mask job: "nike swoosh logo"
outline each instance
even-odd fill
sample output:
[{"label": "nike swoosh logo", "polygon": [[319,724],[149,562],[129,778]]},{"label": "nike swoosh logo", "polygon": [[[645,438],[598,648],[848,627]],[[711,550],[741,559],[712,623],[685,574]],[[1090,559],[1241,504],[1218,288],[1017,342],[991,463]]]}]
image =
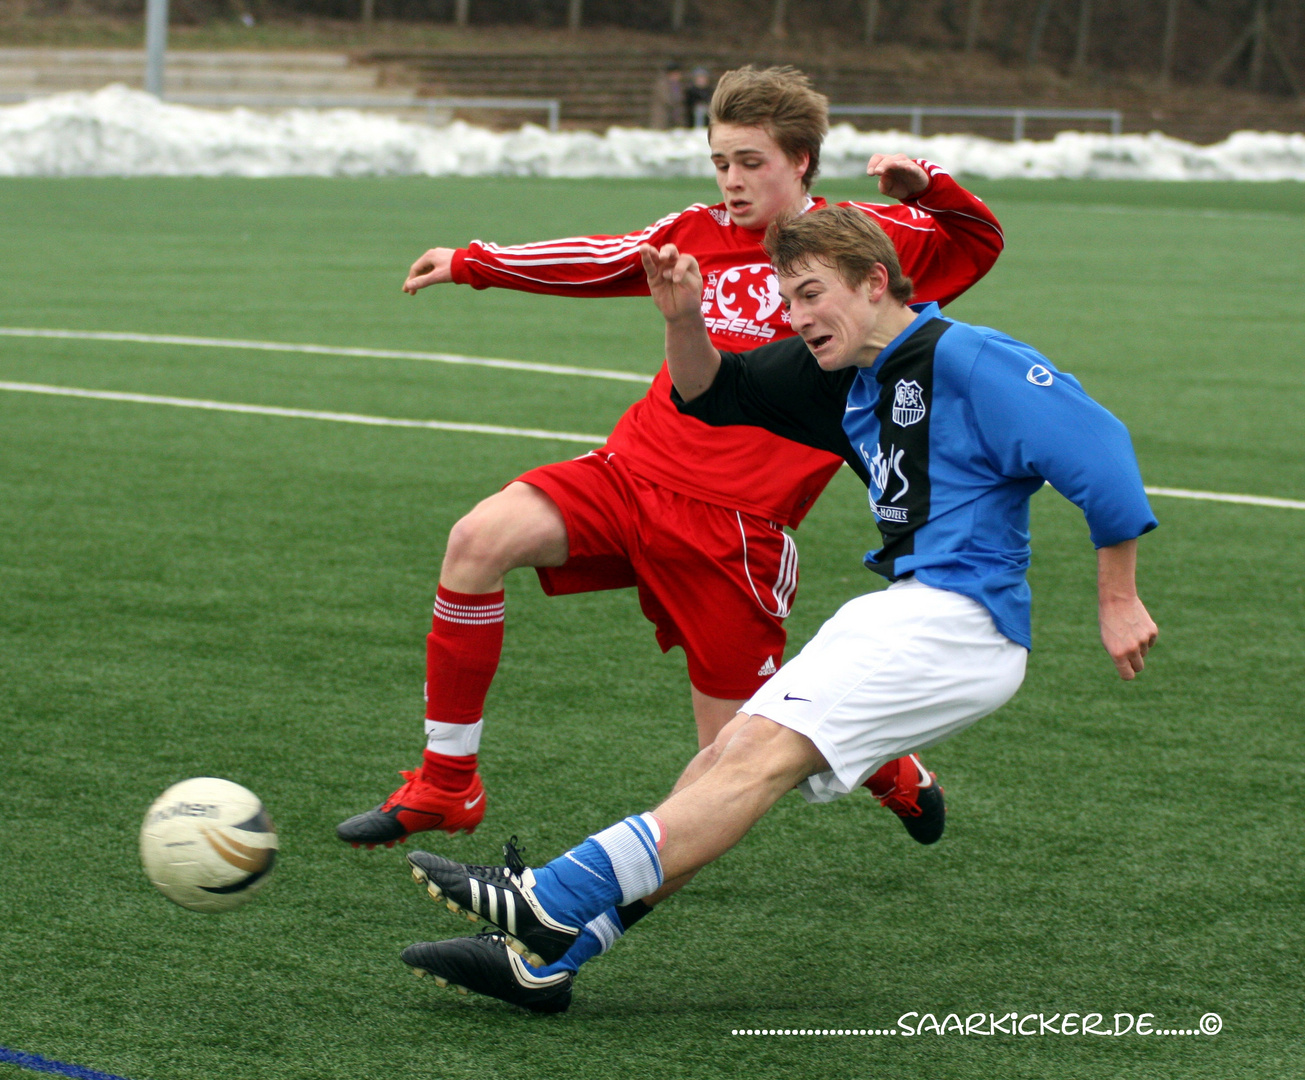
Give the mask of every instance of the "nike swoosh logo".
[{"label": "nike swoosh logo", "polygon": [[484,793],[483,791],[473,800],[464,802],[464,807],[467,811],[473,808],[484,798]]},{"label": "nike swoosh logo", "polygon": [[918,787],[922,789],[927,788],[932,784],[932,779],[927,771],[919,760],[915,755],[910,755],[910,759],[917,768],[920,775],[918,783]]},{"label": "nike swoosh logo", "polygon": [[790,694],[786,694],[783,700],[788,701],[802,701],[811,702],[811,699],[800,697],[796,697]]}]

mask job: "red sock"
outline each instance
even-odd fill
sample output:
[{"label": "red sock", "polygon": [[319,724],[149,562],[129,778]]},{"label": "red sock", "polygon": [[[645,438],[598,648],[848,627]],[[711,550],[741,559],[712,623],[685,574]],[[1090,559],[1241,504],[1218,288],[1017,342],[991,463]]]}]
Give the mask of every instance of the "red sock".
[{"label": "red sock", "polygon": [[502,648],[504,628],[504,591],[482,594],[464,594],[438,586],[432,628],[427,640],[426,723],[428,741],[423,763],[422,779],[439,787],[456,791],[466,789],[476,769],[485,698],[498,666]]}]

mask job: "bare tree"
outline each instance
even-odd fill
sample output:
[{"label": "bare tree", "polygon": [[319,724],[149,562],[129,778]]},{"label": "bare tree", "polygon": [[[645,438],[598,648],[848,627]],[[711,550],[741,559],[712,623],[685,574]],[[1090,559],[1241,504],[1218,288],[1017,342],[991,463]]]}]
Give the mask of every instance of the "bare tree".
[{"label": "bare tree", "polygon": [[964,51],[971,54],[975,49],[977,42],[982,15],[982,0],[969,0],[964,37]]},{"label": "bare tree", "polygon": [[865,0],[863,39],[867,47],[873,46],[876,41],[880,11],[880,0]]},{"label": "bare tree", "polygon": [[1178,23],[1179,0],[1166,0],[1166,15],[1162,41],[1160,75],[1160,83],[1162,88],[1167,88],[1171,80]]},{"label": "bare tree", "polygon": [[1042,40],[1050,10],[1053,0],[1038,0],[1038,5],[1036,9],[1026,52],[1026,65],[1031,66],[1036,63],[1038,55],[1041,49]]},{"label": "bare tree", "polygon": [[1272,57],[1294,94],[1299,98],[1305,98],[1305,93],[1290,61],[1269,21],[1268,0],[1256,0],[1251,22],[1229,49],[1210,70],[1206,80],[1211,83],[1218,81],[1244,53],[1249,45],[1250,51],[1248,75],[1252,92],[1261,91],[1266,59]]},{"label": "bare tree", "polygon": [[786,17],[786,0],[774,0],[770,30],[770,35],[781,40],[787,36]]},{"label": "bare tree", "polygon": [[1087,61],[1092,13],[1091,0],[1079,0],[1079,13],[1073,62],[1073,69],[1077,72],[1081,72],[1087,67]]}]

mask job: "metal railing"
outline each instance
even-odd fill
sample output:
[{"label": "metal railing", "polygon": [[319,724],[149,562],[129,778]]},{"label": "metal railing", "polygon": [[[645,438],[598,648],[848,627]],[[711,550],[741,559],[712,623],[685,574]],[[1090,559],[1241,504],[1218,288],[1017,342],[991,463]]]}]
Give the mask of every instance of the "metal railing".
[{"label": "metal railing", "polygon": [[[560,104],[559,99],[525,98],[403,97],[399,96],[245,93],[201,93],[178,92],[164,94],[162,101],[204,107],[305,108],[342,108],[394,110],[425,110],[427,122],[437,124],[442,119],[438,113],[452,109],[481,109],[546,112],[548,128],[552,133],[559,130]],[[56,91],[21,92],[0,92],[0,102],[18,103],[40,97],[49,96]]]},{"label": "metal railing", "polygon": [[1008,119],[1012,120],[1012,137],[1015,142],[1024,138],[1026,121],[1030,119],[1053,119],[1109,121],[1111,135],[1122,134],[1122,112],[1118,110],[1095,110],[1006,107],[838,105],[829,108],[830,116],[882,115],[887,116],[909,116],[912,135],[922,135],[924,117],[987,118]]},{"label": "metal railing", "polygon": [[[1012,137],[1015,142],[1024,138],[1026,121],[1030,119],[1060,119],[1109,121],[1111,135],[1122,134],[1122,112],[1118,110],[1095,110],[1004,107],[843,105],[834,105],[829,108],[830,116],[858,116],[863,115],[906,116],[910,118],[910,133],[917,136],[923,135],[923,121],[926,117],[994,118],[1012,120]],[[695,107],[695,127],[706,127],[708,107],[702,103]]]}]

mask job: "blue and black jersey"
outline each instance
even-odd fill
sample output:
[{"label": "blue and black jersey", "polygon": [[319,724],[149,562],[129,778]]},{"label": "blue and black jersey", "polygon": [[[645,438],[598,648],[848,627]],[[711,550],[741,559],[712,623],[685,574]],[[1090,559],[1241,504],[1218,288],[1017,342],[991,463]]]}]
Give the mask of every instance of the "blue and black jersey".
[{"label": "blue and black jersey", "polygon": [[884,349],[871,367],[824,372],[799,337],[740,354],[725,354],[713,386],[689,403],[674,395],[680,410],[713,425],[748,424],[842,455],[867,485],[883,546],[866,554],[865,565],[893,581],[911,574],[925,584],[970,596],[987,607],[1001,633],[1027,648],[1031,646],[1030,595],[1025,575],[1030,561],[1029,498],[1047,481],[1085,513],[1094,545],[1101,548],[1133,539],[1156,527],[1126,427],[1037,351],[999,332],[945,319],[936,304],[923,304],[910,325]]}]

